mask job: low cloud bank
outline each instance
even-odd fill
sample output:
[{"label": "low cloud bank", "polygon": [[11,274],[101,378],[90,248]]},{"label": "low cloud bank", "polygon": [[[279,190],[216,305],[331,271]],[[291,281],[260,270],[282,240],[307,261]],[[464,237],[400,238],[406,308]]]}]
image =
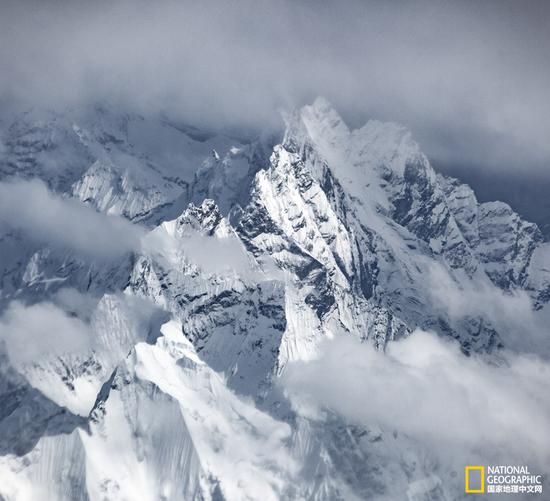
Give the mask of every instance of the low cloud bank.
[{"label": "low cloud bank", "polygon": [[550,467],[550,364],[535,356],[504,354],[497,365],[474,356],[465,357],[454,342],[443,340],[432,334],[416,330],[409,338],[389,344],[385,354],[376,351],[369,345],[360,343],[353,337],[339,337],[325,343],[317,360],[309,362],[295,362],[289,366],[282,382],[296,408],[312,406],[333,411],[350,422],[400,432],[419,441],[443,460],[478,457],[506,464],[527,464]]},{"label": "low cloud bank", "polygon": [[0,183],[0,221],[4,221],[8,226],[22,230],[32,239],[41,243],[50,244],[58,248],[70,250],[89,257],[103,259],[117,258],[127,252],[138,249],[141,237],[145,234],[145,230],[120,217],[102,214],[74,199],[63,198],[51,193],[41,180]]}]

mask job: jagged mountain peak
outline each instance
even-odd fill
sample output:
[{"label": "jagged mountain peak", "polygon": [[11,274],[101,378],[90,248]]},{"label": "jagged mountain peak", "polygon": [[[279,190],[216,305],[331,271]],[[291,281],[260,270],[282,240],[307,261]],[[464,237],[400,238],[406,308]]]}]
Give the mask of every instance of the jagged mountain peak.
[{"label": "jagged mountain peak", "polygon": [[419,145],[413,138],[410,130],[396,122],[384,122],[372,119],[360,128],[351,130],[336,110],[326,99],[319,97],[313,103],[285,116],[286,128],[283,143],[294,151],[302,151],[305,145],[314,147],[323,158],[335,169],[351,165],[361,170],[385,168],[391,169],[394,174],[403,177],[406,165],[414,163],[428,165],[428,162]]},{"label": "jagged mountain peak", "polygon": [[332,105],[324,98],[318,97],[312,105],[307,105],[300,109],[299,114],[310,136],[315,142],[326,141],[330,142],[336,147],[341,147],[344,142],[349,139],[350,130],[342,118]]},{"label": "jagged mountain peak", "polygon": [[222,216],[217,205],[214,200],[209,199],[205,199],[200,206],[190,203],[184,212],[176,221],[177,227],[186,226],[190,227],[202,233],[212,234],[220,223],[222,219]]}]

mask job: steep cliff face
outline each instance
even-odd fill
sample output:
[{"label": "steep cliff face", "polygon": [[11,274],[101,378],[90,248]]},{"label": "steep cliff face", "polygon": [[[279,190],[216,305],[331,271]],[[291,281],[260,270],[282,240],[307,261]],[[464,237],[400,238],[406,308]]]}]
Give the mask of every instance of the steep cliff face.
[{"label": "steep cliff face", "polygon": [[[39,177],[61,196],[77,198],[101,212],[120,215],[147,229],[139,247],[113,263],[93,262],[73,252],[46,247],[2,222],[0,304],[4,314],[15,299],[28,306],[51,302],[82,323],[93,341],[77,354],[58,353],[40,360],[1,359],[0,411],[0,495],[7,499],[313,499],[401,499],[429,494],[445,500],[441,485],[430,476],[432,466],[415,442],[378,426],[352,426],[336,415],[319,416],[293,408],[278,383],[290,362],[315,358],[324,339],[352,335],[384,352],[388,343],[423,327],[457,339],[464,352],[496,353],[508,337],[507,327],[479,309],[454,310],[439,297],[483,288],[504,295],[525,294],[539,313],[546,313],[550,292],[550,253],[536,226],[523,220],[502,202],[479,203],[470,187],[436,173],[408,130],[396,124],[372,121],[352,132],[327,101],[322,99],[288,115],[283,140],[263,137],[246,144],[167,120],[117,114],[100,109],[45,116],[37,121],[28,113],[4,132],[5,151],[0,162],[1,178]],[[91,298],[86,309],[69,307],[60,299],[67,286]]]}]

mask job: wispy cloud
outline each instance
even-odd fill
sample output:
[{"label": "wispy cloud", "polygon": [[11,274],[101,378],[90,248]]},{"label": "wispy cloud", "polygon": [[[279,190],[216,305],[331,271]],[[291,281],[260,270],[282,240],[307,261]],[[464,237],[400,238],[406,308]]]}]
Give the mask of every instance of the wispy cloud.
[{"label": "wispy cloud", "polygon": [[70,315],[52,303],[47,302],[26,306],[19,302],[12,302],[8,307],[0,319],[0,339],[5,342],[7,352],[12,363],[17,366],[53,360],[58,356],[73,354],[84,354],[90,351],[93,345],[94,335],[90,326],[78,318]]},{"label": "wispy cloud", "polygon": [[527,464],[550,465],[550,393],[549,388],[550,364],[534,356],[521,356],[503,353],[499,364],[491,363],[475,356],[465,358],[456,344],[418,330],[407,338],[389,345],[385,354],[376,351],[369,345],[360,343],[353,337],[341,337],[326,342],[318,359],[307,363],[297,362],[289,366],[283,382],[295,406],[314,405],[336,412],[350,422],[402,433],[419,441],[442,460],[452,459],[458,462],[476,457],[508,463],[519,460]]},{"label": "wispy cloud", "polygon": [[75,199],[63,198],[50,192],[42,181],[37,180],[0,183],[0,219],[10,226],[24,231],[32,240],[59,248],[73,251],[88,257],[104,259],[115,258],[125,253],[139,248],[140,238],[145,234],[145,230],[120,217],[103,214]]},{"label": "wispy cloud", "polygon": [[494,285],[487,277],[482,274],[459,283],[454,280],[447,269],[440,264],[434,262],[429,264],[428,285],[427,289],[434,309],[448,315],[454,320],[468,317],[479,318],[489,321],[501,336],[506,347],[518,352],[533,353],[550,356],[550,332],[549,327],[550,313],[547,308],[538,311],[534,310],[532,299],[525,290],[516,290],[504,291]]}]

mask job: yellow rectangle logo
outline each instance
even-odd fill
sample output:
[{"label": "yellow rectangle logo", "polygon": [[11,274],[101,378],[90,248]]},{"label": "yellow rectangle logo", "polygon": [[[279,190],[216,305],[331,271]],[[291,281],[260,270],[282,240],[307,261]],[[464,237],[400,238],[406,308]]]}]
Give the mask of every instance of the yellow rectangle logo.
[{"label": "yellow rectangle logo", "polygon": [[[485,466],[465,466],[465,493],[485,493]],[[474,482],[470,482],[470,472],[479,470],[480,474],[480,479],[479,488],[471,488],[471,484]]]}]

